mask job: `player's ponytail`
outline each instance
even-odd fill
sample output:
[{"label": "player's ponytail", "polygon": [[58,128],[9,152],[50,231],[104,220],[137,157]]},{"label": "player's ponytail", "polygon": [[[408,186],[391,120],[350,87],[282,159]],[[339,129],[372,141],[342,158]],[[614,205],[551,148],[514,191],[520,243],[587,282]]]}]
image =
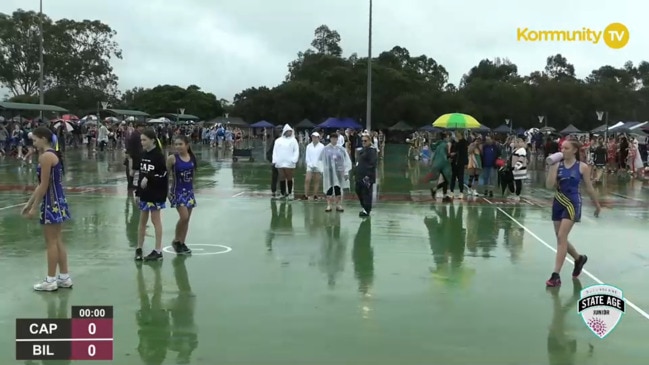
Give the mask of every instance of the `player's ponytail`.
[{"label": "player's ponytail", "polygon": [[65,173],[65,170],[63,158],[60,148],[58,137],[55,132],[45,127],[36,127],[30,134],[29,139],[32,136],[37,136],[35,137],[46,139],[54,149],[54,152],[58,158],[62,169],[62,173]]},{"label": "player's ponytail", "polygon": [[53,132],[51,142],[54,148],[55,153],[59,159],[59,161],[61,165],[62,173],[65,174],[65,167],[63,159],[63,156],[61,152],[57,134]]}]

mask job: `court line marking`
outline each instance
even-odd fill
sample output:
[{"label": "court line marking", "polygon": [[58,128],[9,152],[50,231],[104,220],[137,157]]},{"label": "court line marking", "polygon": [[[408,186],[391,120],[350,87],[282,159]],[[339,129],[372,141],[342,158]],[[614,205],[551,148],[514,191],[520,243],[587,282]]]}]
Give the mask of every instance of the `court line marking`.
[{"label": "court line marking", "polygon": [[233,197],[231,198],[235,198],[243,195],[245,192],[240,192],[231,196]]},{"label": "court line marking", "polygon": [[626,195],[612,192],[608,194],[629,200],[638,202],[642,202],[644,203],[646,201],[636,198]]},{"label": "court line marking", "polygon": [[6,210],[9,209],[26,205],[26,203],[22,203],[18,204],[15,204],[7,206],[1,207],[0,206],[0,211]]},{"label": "court line marking", "polygon": [[[10,205],[8,206],[0,207],[0,211],[4,211],[5,210],[22,206],[24,206],[28,203],[26,202],[24,203],[22,203]],[[101,188],[92,188],[94,189],[90,189],[82,191],[77,193],[77,195],[81,195],[89,193],[95,191],[101,190]],[[30,192],[30,196],[32,192]]]},{"label": "court line marking", "polygon": [[[507,217],[531,236],[547,248],[556,253],[557,250],[520,222],[518,220],[490,201],[484,197],[484,200],[491,204],[499,211]],[[625,296],[625,302],[638,313],[646,319],[649,320],[649,314],[635,304],[629,299]],[[605,284],[604,282],[585,269],[581,271],[597,283],[600,284]],[[574,261],[567,256],[565,260],[574,265]]]},{"label": "court line marking", "polygon": [[[191,256],[192,255],[215,255],[228,253],[232,251],[232,248],[228,246],[213,244],[195,244],[191,245],[187,245],[194,251],[205,251],[204,249],[196,248],[192,248],[196,246],[210,247],[214,247],[223,249],[222,251],[214,252],[204,252],[198,253],[192,252]],[[172,246],[163,247],[163,251],[167,253],[176,254]]]}]

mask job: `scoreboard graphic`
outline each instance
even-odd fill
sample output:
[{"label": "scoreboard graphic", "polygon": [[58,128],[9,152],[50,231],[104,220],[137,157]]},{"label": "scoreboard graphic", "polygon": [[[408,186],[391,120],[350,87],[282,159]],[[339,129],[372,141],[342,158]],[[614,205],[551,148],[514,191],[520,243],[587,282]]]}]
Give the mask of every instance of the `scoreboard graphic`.
[{"label": "scoreboard graphic", "polygon": [[73,306],[71,319],[16,319],[16,360],[113,360],[113,306]]}]

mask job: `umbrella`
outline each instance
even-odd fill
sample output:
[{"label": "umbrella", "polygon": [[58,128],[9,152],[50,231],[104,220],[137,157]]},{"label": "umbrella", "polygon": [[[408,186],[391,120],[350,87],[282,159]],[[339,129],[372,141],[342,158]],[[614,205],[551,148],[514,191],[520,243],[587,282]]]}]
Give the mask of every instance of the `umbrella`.
[{"label": "umbrella", "polygon": [[81,121],[97,121],[97,116],[93,115],[87,115],[82,118],[81,117]]},{"label": "umbrella", "polygon": [[481,125],[476,119],[469,115],[458,113],[452,113],[443,115],[436,120],[433,124],[434,127],[444,128],[451,129],[471,129],[480,128]]},{"label": "umbrella", "polygon": [[61,117],[61,120],[66,121],[75,121],[81,119],[75,115],[71,114],[66,114]]},{"label": "umbrella", "polygon": [[147,123],[154,124],[161,124],[168,123],[168,121],[164,119],[167,119],[165,118],[158,118],[156,119],[151,119],[147,120]]},{"label": "umbrella", "polygon": [[116,117],[112,116],[109,116],[104,119],[105,122],[110,123],[116,123],[120,122],[120,119]]},{"label": "umbrella", "polygon": [[57,129],[63,125],[61,124],[63,124],[67,132],[71,132],[75,129],[74,128],[70,122],[65,120],[61,120],[57,122],[56,122],[53,127],[56,129]]}]

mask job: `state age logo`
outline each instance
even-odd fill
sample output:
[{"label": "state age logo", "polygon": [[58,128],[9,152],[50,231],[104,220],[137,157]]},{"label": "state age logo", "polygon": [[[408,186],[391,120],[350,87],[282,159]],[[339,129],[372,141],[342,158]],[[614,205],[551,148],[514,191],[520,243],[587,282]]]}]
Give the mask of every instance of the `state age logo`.
[{"label": "state age logo", "polygon": [[616,327],[624,315],[626,305],[622,290],[614,286],[602,284],[593,285],[583,289],[580,294],[579,307],[578,306],[579,313],[587,326],[595,335],[602,339],[612,332]]}]

